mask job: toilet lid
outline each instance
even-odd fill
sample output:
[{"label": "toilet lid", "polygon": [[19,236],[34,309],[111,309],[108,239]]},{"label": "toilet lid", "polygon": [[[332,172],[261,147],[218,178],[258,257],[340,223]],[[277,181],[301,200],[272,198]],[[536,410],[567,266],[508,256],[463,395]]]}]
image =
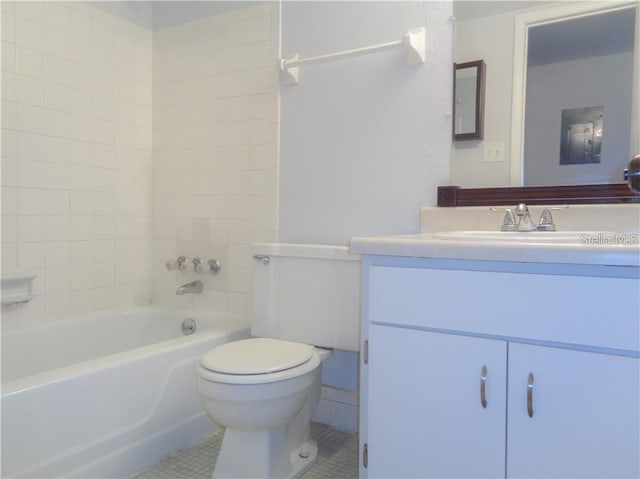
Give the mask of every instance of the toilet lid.
[{"label": "toilet lid", "polygon": [[224,344],[209,351],[201,360],[201,365],[211,371],[228,374],[245,375],[273,373],[301,365],[311,359],[313,352],[313,347],[305,344],[267,338],[254,338]]}]

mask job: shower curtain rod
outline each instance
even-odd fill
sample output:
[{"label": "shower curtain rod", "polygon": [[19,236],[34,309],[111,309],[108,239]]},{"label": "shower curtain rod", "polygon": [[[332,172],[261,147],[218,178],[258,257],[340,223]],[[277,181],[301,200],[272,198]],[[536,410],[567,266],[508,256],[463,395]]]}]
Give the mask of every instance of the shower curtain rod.
[{"label": "shower curtain rod", "polygon": [[297,54],[290,58],[280,58],[280,69],[283,77],[283,81],[287,84],[294,84],[299,83],[299,66],[304,64],[317,63],[328,61],[338,58],[344,58],[362,55],[384,50],[398,46],[404,46],[406,55],[406,63],[409,65],[417,65],[425,63],[425,28],[422,27],[405,32],[401,40],[363,47],[332,53],[315,56],[301,59]]}]

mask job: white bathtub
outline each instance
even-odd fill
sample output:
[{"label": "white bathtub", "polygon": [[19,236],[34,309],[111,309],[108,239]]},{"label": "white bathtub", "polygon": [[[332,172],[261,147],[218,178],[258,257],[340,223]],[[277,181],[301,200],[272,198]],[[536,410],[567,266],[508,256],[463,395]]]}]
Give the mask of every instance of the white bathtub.
[{"label": "white bathtub", "polygon": [[[119,313],[99,313],[87,317],[56,321],[35,326],[12,328],[2,333],[2,477],[67,478],[127,477],[174,451],[193,443],[216,431],[216,427],[205,414],[195,384],[195,363],[206,351],[219,344],[248,337],[249,331],[245,320],[221,315],[192,315],[150,308],[141,308]],[[195,334],[184,336],[180,324],[187,317],[195,318],[197,324]]]}]

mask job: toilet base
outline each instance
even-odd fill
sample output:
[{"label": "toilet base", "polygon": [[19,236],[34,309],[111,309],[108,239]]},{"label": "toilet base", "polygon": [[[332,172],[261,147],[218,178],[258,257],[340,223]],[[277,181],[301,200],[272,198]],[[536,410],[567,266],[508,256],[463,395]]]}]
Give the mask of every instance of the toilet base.
[{"label": "toilet base", "polygon": [[[313,440],[305,441],[300,447],[289,453],[288,448],[288,434],[286,425],[266,431],[243,431],[226,428],[218,458],[212,474],[212,479],[276,479],[296,479],[305,473],[317,461],[317,443]],[[300,452],[307,457],[301,457]]]}]

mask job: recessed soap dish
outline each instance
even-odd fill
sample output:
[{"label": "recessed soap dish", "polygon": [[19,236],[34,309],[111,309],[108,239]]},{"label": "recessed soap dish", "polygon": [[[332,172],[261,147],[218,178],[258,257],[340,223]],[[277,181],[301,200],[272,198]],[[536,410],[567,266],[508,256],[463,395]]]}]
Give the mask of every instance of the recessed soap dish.
[{"label": "recessed soap dish", "polygon": [[3,273],[0,281],[1,301],[2,305],[11,305],[19,303],[24,303],[30,301],[34,297],[32,293],[32,281],[37,276],[33,273]]}]

